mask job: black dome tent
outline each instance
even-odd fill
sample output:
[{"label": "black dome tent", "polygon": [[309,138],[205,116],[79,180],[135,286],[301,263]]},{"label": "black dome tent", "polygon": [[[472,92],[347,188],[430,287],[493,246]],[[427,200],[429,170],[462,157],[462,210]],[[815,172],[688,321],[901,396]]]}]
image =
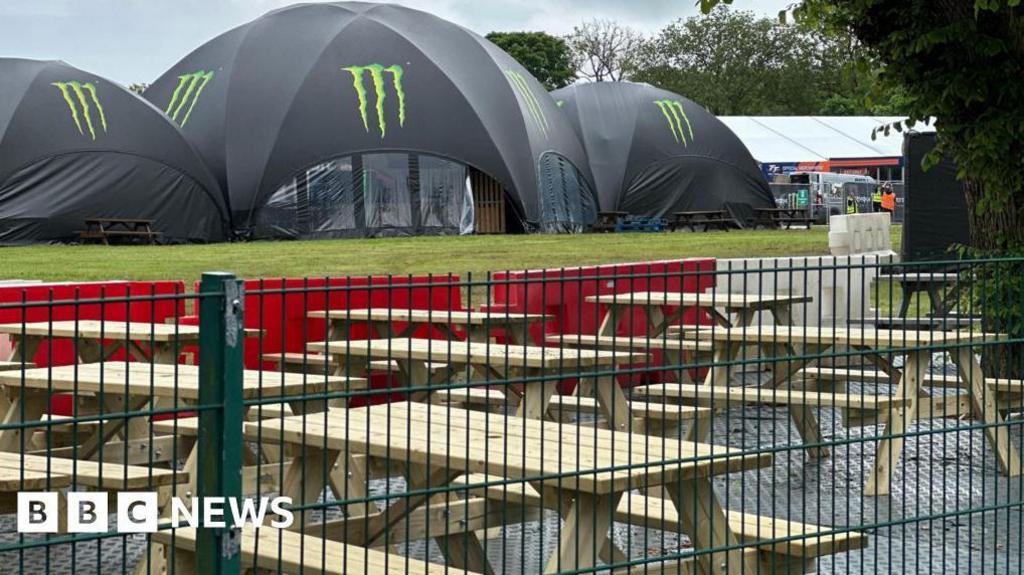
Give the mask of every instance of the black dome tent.
[{"label": "black dome tent", "polygon": [[0,245],[75,240],[89,217],[150,219],[164,241],[221,241],[227,236],[229,214],[225,200],[214,178],[171,122],[147,102],[114,83],[61,62],[0,58]]},{"label": "black dome tent", "polygon": [[145,97],[165,111],[195,146],[228,192],[237,229],[255,237],[332,237],[464,232],[472,221],[473,196],[488,187],[515,227],[556,231],[580,229],[592,219],[596,206],[582,145],[541,85],[507,54],[478,35],[432,15],[396,5],[346,2],[295,5],[274,11],[209,41],[179,62],[145,92]]},{"label": "black dome tent", "polygon": [[601,82],[574,85],[553,92],[552,96],[563,110],[583,142],[594,178],[601,210],[628,212],[635,215],[664,216],[676,211],[729,210],[740,224],[752,216],[752,208],[774,207],[774,201],[767,182],[746,147],[728,127],[699,105],[674,93],[643,84],[624,82]]}]

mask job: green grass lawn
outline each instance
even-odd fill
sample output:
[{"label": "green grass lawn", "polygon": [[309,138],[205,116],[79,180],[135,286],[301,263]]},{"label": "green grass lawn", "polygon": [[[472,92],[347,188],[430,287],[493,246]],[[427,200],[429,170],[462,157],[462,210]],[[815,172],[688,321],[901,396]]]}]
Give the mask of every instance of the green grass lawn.
[{"label": "green grass lawn", "polygon": [[[707,256],[720,258],[824,255],[828,253],[827,227],[810,230],[765,230],[695,233],[546,235],[435,237],[245,243],[172,246],[83,246],[49,245],[0,249],[0,279],[19,278],[44,280],[175,279],[197,279],[203,271],[231,271],[244,278],[360,275],[375,274],[480,273],[495,271]],[[893,227],[893,243],[898,246],[900,227]]]}]

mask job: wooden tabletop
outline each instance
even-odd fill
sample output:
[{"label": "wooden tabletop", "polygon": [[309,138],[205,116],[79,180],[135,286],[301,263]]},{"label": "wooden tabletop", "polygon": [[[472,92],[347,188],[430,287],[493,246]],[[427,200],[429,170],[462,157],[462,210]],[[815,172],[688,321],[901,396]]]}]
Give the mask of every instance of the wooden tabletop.
[{"label": "wooden tabletop", "polygon": [[189,343],[199,341],[199,326],[116,321],[79,320],[75,321],[34,322],[24,323],[0,324],[0,334],[19,336],[23,334],[28,336],[58,338],[70,338],[118,340],[129,340],[143,342],[172,342]]},{"label": "wooden tabletop", "polygon": [[381,359],[429,361],[455,364],[490,365],[499,368],[519,368],[564,369],[600,366],[609,366],[646,361],[649,357],[643,353],[516,345],[410,338],[355,340],[311,343],[307,346],[310,351],[323,352],[339,356],[349,355]]},{"label": "wooden tabletop", "polygon": [[754,343],[770,343],[812,345],[850,345],[875,349],[884,348],[899,348],[923,346],[951,346],[982,342],[993,343],[1009,339],[1004,335],[973,331],[958,331],[886,329],[782,326],[773,325],[741,328],[721,328],[709,330],[699,330],[692,332],[695,337],[706,340]]},{"label": "wooden tabletop", "polygon": [[[281,437],[287,443],[342,451],[359,452],[391,460],[445,467],[460,473],[487,473],[510,479],[555,475],[560,477],[544,480],[561,488],[598,494],[617,492],[643,485],[657,485],[674,481],[771,466],[771,454],[739,455],[740,450],[725,447],[538,420],[532,420],[428,404],[397,402],[391,404],[352,409],[334,409],[314,417],[293,416],[288,418],[266,420],[246,425],[246,436]],[[615,467],[622,469],[591,473],[579,472]],[[712,455],[721,456],[693,461],[685,460]],[[538,449],[547,444],[551,449]]]},{"label": "wooden tabletop", "polygon": [[[15,371],[0,372],[0,385],[57,392],[98,393],[127,395],[175,398],[191,401],[199,400],[199,367],[190,365],[173,365],[136,362],[107,362]],[[365,379],[278,372],[265,372],[245,370],[243,374],[243,396],[247,398],[286,396],[345,389],[347,384],[351,386],[365,386]]]},{"label": "wooden tabletop", "polygon": [[586,297],[586,302],[593,303],[641,306],[723,307],[733,309],[755,309],[809,302],[813,299],[809,296],[783,295],[764,295],[720,292],[706,293],[650,292],[627,292]]},{"label": "wooden tabletop", "polygon": [[889,280],[904,283],[954,283],[959,281],[961,277],[960,274],[939,272],[934,273],[928,272],[908,272],[910,273],[885,274],[877,276],[876,281],[882,282]]},{"label": "wooden tabletop", "polygon": [[494,325],[514,323],[525,323],[547,321],[553,318],[542,314],[509,313],[497,311],[479,311],[465,310],[459,311],[437,310],[418,310],[394,308],[370,308],[368,309],[334,310],[321,310],[309,312],[308,318],[321,319],[384,322],[402,322],[465,325]]}]

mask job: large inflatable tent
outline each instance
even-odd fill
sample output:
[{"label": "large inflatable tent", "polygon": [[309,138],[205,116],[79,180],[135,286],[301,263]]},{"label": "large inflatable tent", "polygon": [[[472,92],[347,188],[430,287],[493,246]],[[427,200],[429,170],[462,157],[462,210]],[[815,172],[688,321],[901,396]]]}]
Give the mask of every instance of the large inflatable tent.
[{"label": "large inflatable tent", "polygon": [[295,5],[274,11],[209,41],[179,62],[145,91],[145,97],[164,110],[199,151],[227,191],[238,232],[257,238],[370,236],[468,232],[476,225],[477,231],[571,231],[584,228],[597,209],[582,145],[541,85],[510,56],[480,36],[430,14],[395,5],[345,2]]},{"label": "large inflatable tent", "polygon": [[729,128],[699,105],[674,93],[643,84],[624,82],[601,82],[574,85],[553,92],[552,96],[563,110],[583,142],[595,182],[601,211],[625,211],[633,215],[666,216],[678,211],[728,210],[740,225],[750,220],[754,208],[774,207],[774,201],[767,182],[747,149]]},{"label": "large inflatable tent", "polygon": [[902,235],[902,261],[952,260],[957,258],[952,249],[957,245],[970,245],[968,208],[962,184],[956,179],[957,165],[948,155],[944,155],[939,162],[925,171],[922,162],[936,145],[936,133],[911,131],[904,136],[905,176],[904,182],[905,212]]},{"label": "large inflatable tent", "polygon": [[229,229],[229,210],[216,181],[172,123],[149,103],[114,83],[61,62],[5,58],[0,60],[0,245],[76,240],[90,218],[148,219],[166,242],[203,242],[224,240]]}]

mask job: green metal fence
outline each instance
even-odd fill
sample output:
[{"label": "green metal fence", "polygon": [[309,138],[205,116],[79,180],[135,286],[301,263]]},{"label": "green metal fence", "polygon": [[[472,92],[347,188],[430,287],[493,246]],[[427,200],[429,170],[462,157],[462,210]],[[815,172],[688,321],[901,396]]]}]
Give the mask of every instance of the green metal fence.
[{"label": "green metal fence", "polygon": [[0,572],[147,573],[1018,573],[1022,562],[1020,430],[1024,399],[1021,327],[1024,261],[1012,259],[899,264],[874,256],[639,266],[468,276],[239,280],[230,274],[206,273],[194,291],[22,301],[0,305],[1,329],[17,346],[0,368],[3,419],[0,429]]}]

